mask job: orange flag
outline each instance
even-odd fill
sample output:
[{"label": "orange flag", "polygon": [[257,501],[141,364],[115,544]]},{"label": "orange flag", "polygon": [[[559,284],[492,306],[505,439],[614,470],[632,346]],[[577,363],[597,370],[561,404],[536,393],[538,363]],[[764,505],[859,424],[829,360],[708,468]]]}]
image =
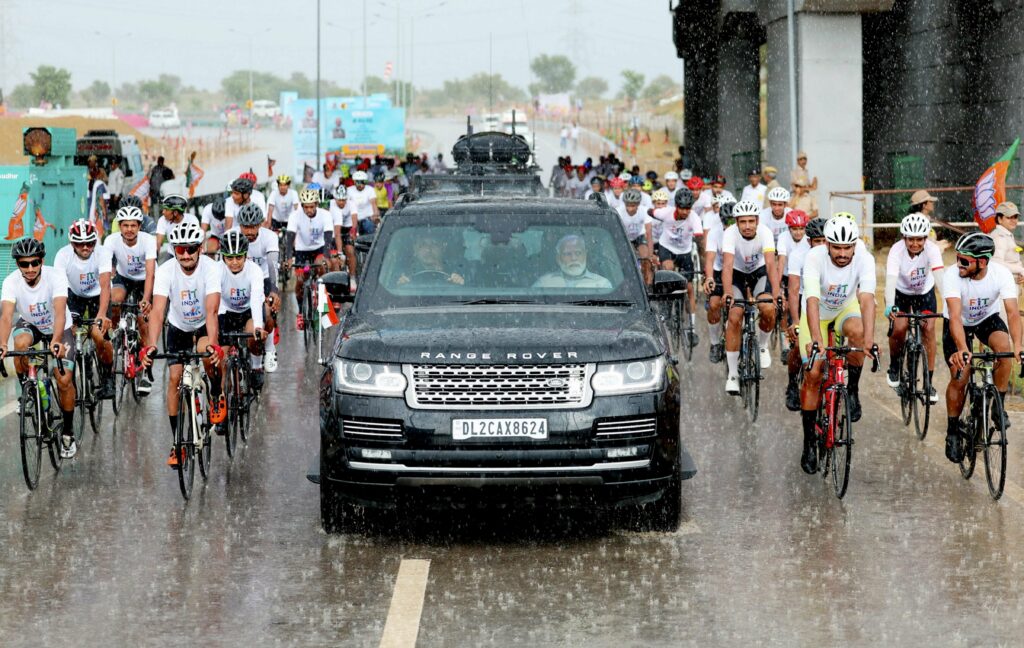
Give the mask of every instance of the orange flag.
[{"label": "orange flag", "polygon": [[27,183],[23,183],[20,193],[12,212],[9,222],[7,240],[13,240],[21,238],[25,236],[24,229],[23,217],[27,209],[28,187]]},{"label": "orange flag", "polygon": [[52,228],[56,233],[56,227],[52,224],[50,224],[44,220],[40,208],[37,206],[35,210],[35,222],[33,228],[33,237],[38,241],[42,242],[44,238],[47,228]]},{"label": "orange flag", "polygon": [[998,205],[1006,200],[1006,195],[1005,183],[1010,165],[1015,158],[1021,138],[1017,138],[1005,154],[984,172],[977,182],[972,199],[972,204],[974,211],[974,218],[983,232],[988,233],[992,231],[996,224],[995,210]]}]

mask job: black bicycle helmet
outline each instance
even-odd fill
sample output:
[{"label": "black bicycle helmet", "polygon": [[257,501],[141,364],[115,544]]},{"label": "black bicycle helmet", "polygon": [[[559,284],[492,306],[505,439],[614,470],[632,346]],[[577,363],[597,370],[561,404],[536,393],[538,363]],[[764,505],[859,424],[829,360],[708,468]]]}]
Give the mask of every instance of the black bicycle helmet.
[{"label": "black bicycle helmet", "polygon": [[384,182],[385,180],[385,174],[382,172],[378,172],[374,174],[373,179],[374,182]]},{"label": "black bicycle helmet", "polygon": [[733,220],[735,217],[733,213],[736,202],[727,202],[720,205],[719,212],[720,221],[724,222],[727,220]]},{"label": "black bicycle helmet", "polygon": [[960,237],[955,246],[956,253],[967,257],[991,259],[994,253],[995,247],[994,241],[989,235],[979,232],[971,232]]},{"label": "black bicycle helmet", "polygon": [[231,183],[230,187],[232,191],[236,191],[242,194],[248,194],[252,192],[254,185],[248,178],[238,178]]},{"label": "black bicycle helmet", "polygon": [[224,220],[225,216],[225,204],[223,199],[216,199],[212,204],[211,212],[214,218],[220,220]]},{"label": "black bicycle helmet", "polygon": [[224,235],[221,241],[221,252],[222,256],[230,257],[237,256],[244,256],[247,254],[249,243],[247,238],[238,230],[231,230]]},{"label": "black bicycle helmet", "polygon": [[821,218],[816,218],[810,220],[806,226],[805,234],[808,239],[824,238],[824,226],[827,221]]},{"label": "black bicycle helmet", "polygon": [[138,197],[131,194],[121,196],[120,204],[119,202],[120,207],[132,206],[141,209],[143,205],[142,200]]},{"label": "black bicycle helmet", "polygon": [[684,187],[677,190],[674,198],[675,206],[679,209],[691,209],[694,203],[694,198],[692,192],[688,189]]},{"label": "black bicycle helmet", "polygon": [[172,194],[163,198],[161,205],[163,209],[184,212],[187,206],[187,199],[180,195],[176,194]]},{"label": "black bicycle helmet", "polygon": [[12,257],[15,259],[33,257],[45,257],[45,247],[44,243],[35,239],[30,237],[18,239],[13,245],[11,251]]},{"label": "black bicycle helmet", "polygon": [[240,226],[252,226],[261,225],[264,220],[264,215],[262,209],[257,205],[253,203],[247,203],[239,208],[236,220]]}]

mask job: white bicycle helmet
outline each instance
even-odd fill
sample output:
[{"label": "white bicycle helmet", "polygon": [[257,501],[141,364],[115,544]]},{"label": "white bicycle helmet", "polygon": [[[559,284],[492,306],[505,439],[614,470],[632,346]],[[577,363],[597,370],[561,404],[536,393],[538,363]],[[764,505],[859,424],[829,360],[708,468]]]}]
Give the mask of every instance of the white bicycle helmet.
[{"label": "white bicycle helmet", "polygon": [[788,202],[791,196],[789,191],[782,187],[775,187],[770,190],[767,195],[768,202]]},{"label": "white bicycle helmet", "polygon": [[669,193],[663,189],[655,190],[651,195],[652,202],[668,202],[669,198]]},{"label": "white bicycle helmet", "polygon": [[145,219],[141,209],[132,205],[128,206],[124,206],[118,209],[116,213],[116,219],[123,222],[126,221],[134,221],[141,222]]},{"label": "white bicycle helmet", "polygon": [[737,219],[746,216],[759,216],[761,209],[759,205],[752,201],[741,201],[737,203],[733,209],[733,214]]},{"label": "white bicycle helmet", "polygon": [[713,204],[720,206],[730,202],[735,203],[735,199],[729,194],[724,192],[712,196],[712,200]]},{"label": "white bicycle helmet", "polygon": [[360,183],[366,183],[368,179],[368,174],[364,171],[357,171],[352,174],[352,178],[353,182]]},{"label": "white bicycle helmet", "polygon": [[299,194],[299,202],[302,204],[311,204],[309,203],[318,204],[320,201],[320,192],[316,189],[304,188]]},{"label": "white bicycle helmet", "polygon": [[335,200],[347,200],[347,188],[344,184],[340,184],[334,188],[332,193]]},{"label": "white bicycle helmet", "polygon": [[902,236],[909,237],[924,237],[928,236],[932,228],[929,218],[921,213],[913,213],[904,217],[900,226],[900,232]]},{"label": "white bicycle helmet", "polygon": [[674,180],[680,180],[679,174],[674,171],[668,171],[664,177],[665,181]]},{"label": "white bicycle helmet", "polygon": [[182,221],[174,226],[167,237],[168,242],[173,246],[180,245],[197,245],[203,243],[205,236],[203,231],[199,225],[191,221]]},{"label": "white bicycle helmet", "polygon": [[847,245],[854,244],[859,237],[859,229],[856,223],[852,220],[840,215],[835,215],[826,224],[824,230],[824,235],[827,242],[839,245]]},{"label": "white bicycle helmet", "polygon": [[69,241],[72,243],[94,243],[98,241],[98,234],[94,225],[89,221],[85,219],[78,219],[69,227],[68,234]]},{"label": "white bicycle helmet", "polygon": [[679,173],[679,177],[683,182],[690,180],[693,176],[693,172],[689,169],[685,168]]}]

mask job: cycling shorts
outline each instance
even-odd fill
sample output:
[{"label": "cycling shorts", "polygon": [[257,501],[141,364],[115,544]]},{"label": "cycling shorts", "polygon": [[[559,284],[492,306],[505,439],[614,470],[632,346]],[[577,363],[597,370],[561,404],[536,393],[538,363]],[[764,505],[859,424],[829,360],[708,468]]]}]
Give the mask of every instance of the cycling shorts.
[{"label": "cycling shorts", "polygon": [[[195,351],[197,343],[200,339],[206,337],[207,333],[205,324],[192,331],[183,331],[168,322],[167,327],[165,350],[166,353],[176,353],[184,351]],[[179,360],[173,359],[168,359],[167,365],[182,364]]]},{"label": "cycling shorts", "polygon": [[112,286],[119,287],[126,291],[126,295],[123,301],[129,301],[129,296],[134,295],[136,303],[140,302],[144,296],[145,280],[136,280],[124,277],[116,273],[112,279]]},{"label": "cycling shorts", "polygon": [[[859,299],[851,299],[834,318],[828,319],[821,319],[819,323],[822,342],[828,344],[828,329],[831,324],[837,334],[841,334],[846,321],[852,318],[861,318]],[[799,344],[801,356],[804,362],[808,361],[807,348],[813,342],[805,311],[801,313],[799,328]]]},{"label": "cycling shorts", "polygon": [[243,312],[236,312],[228,311],[218,315],[219,333],[244,333],[246,326],[251,319],[251,311],[247,310]]},{"label": "cycling shorts", "polygon": [[294,253],[295,259],[295,267],[300,269],[307,265],[312,266],[314,265],[323,259],[323,249],[321,249],[306,251],[300,251],[296,250]]},{"label": "cycling shorts", "polygon": [[287,221],[279,221],[275,219],[271,219],[270,228],[273,232],[277,233],[283,230],[287,227]]},{"label": "cycling shorts", "polygon": [[732,295],[734,299],[746,300],[748,292],[754,298],[769,292],[768,287],[768,280],[766,268],[763,266],[750,273],[743,273],[734,269],[733,274],[733,278]]},{"label": "cycling shorts", "polygon": [[690,253],[676,254],[662,247],[658,251],[658,257],[659,261],[664,262],[670,260],[673,262],[677,272],[679,272],[688,280],[692,280],[694,273],[693,259]]},{"label": "cycling shorts", "polygon": [[[1006,325],[998,313],[990,316],[973,326],[963,325],[968,348],[972,348],[974,339],[978,340],[990,348],[989,340],[992,334],[996,332],[1008,333]],[[943,357],[949,367],[949,357],[956,353],[958,348],[951,334],[948,319],[944,317],[943,324],[942,345]]]},{"label": "cycling shorts", "polygon": [[905,294],[897,290],[895,295],[894,306],[894,310],[901,312],[937,312],[937,303],[934,289],[922,295]]},{"label": "cycling shorts", "polygon": [[[33,337],[29,346],[34,346],[40,344],[49,345],[52,336],[43,332],[39,329],[20,317],[15,324],[13,330],[12,337],[17,339],[20,335],[29,334]],[[67,354],[63,360],[64,365],[67,370],[73,370],[75,365],[75,342],[73,328],[66,328],[61,339],[62,344],[67,348]]]},{"label": "cycling shorts", "polygon": [[72,314],[77,316],[82,319],[95,318],[98,311],[99,303],[99,296],[91,297],[82,297],[69,291],[67,299],[67,305]]},{"label": "cycling shorts", "polygon": [[721,270],[713,270],[713,279],[715,286],[713,290],[709,293],[708,297],[724,297],[724,290],[722,282]]}]

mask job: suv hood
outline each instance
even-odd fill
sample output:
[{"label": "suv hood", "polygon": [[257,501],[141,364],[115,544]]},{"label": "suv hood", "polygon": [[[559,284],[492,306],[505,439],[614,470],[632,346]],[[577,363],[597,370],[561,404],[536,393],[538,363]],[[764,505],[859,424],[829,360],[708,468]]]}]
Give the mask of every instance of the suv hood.
[{"label": "suv hood", "polygon": [[463,364],[547,364],[621,361],[660,355],[665,352],[657,321],[652,312],[634,308],[502,305],[469,307],[458,309],[421,309],[350,315],[346,321],[340,355],[346,359],[398,363]]}]

